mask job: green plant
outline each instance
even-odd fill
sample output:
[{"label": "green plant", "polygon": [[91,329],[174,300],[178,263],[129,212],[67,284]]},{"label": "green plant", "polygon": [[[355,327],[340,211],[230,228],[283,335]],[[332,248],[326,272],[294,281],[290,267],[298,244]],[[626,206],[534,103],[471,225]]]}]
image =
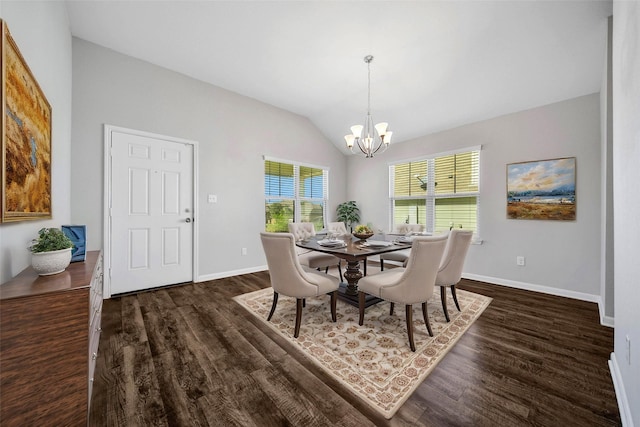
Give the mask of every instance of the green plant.
[{"label": "green plant", "polygon": [[39,238],[32,240],[29,250],[34,253],[48,252],[70,248],[74,246],[72,242],[60,229],[54,228],[43,228],[38,231]]},{"label": "green plant", "polygon": [[344,222],[346,226],[352,230],[352,224],[359,222],[360,218],[360,213],[355,201],[349,201],[341,203],[337,206],[337,220]]}]

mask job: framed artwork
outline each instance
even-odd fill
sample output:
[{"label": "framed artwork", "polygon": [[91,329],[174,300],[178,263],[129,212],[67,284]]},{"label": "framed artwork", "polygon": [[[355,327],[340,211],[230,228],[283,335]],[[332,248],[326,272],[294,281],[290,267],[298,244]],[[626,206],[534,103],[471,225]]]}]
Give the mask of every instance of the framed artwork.
[{"label": "framed artwork", "polygon": [[507,164],[507,219],[560,220],[576,220],[576,157],[563,158]]},{"label": "framed artwork", "polygon": [[0,190],[2,209],[0,222],[45,219],[52,218],[51,205],[51,107],[10,34],[6,22],[1,20],[2,39],[0,45],[0,55],[2,79],[1,117],[2,127],[2,179]]}]

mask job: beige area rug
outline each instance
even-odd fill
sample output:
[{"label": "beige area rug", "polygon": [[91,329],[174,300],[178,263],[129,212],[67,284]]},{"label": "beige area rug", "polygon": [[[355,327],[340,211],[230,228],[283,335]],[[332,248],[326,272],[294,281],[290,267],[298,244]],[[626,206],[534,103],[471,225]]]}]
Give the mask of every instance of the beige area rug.
[{"label": "beige area rug", "polygon": [[366,308],[364,326],[358,326],[358,309],[339,300],[337,306],[337,323],[331,322],[329,296],[307,299],[303,311],[299,339],[293,339],[295,316],[295,299],[280,295],[276,310],[270,322],[266,321],[272,302],[273,293],[272,287],[235,297],[237,302],[255,316],[302,351],[304,355],[354,393],[386,418],[391,418],[395,413],[490,303],[491,298],[461,290],[456,290],[462,312],[458,312],[448,290],[448,305],[451,321],[447,323],[443,314],[438,288],[428,303],[429,318],[435,337],[429,337],[425,327],[420,304],[414,305],[414,337],[417,352],[411,352],[408,344],[404,306],[396,305],[393,317],[389,315],[389,302],[382,302]]}]

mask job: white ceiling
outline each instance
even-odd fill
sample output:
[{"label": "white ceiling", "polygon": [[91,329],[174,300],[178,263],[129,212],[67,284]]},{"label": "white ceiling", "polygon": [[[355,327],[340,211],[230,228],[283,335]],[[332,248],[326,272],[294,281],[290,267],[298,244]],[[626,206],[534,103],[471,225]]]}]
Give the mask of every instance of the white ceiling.
[{"label": "white ceiling", "polygon": [[363,124],[366,111],[367,67],[362,58],[371,53],[375,58],[371,65],[371,108],[374,122],[387,121],[394,132],[394,143],[468,123],[600,91],[605,51],[606,18],[613,12],[609,1],[215,1],[67,1],[72,35],[307,117],[337,146],[345,152],[343,137],[352,124]]}]

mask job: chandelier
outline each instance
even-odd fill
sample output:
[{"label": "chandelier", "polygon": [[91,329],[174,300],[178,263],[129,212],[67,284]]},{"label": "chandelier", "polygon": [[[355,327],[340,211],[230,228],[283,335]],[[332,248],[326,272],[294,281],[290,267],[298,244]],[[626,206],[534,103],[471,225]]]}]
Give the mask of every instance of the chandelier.
[{"label": "chandelier", "polygon": [[348,148],[355,153],[358,152],[353,150],[356,145],[362,154],[369,158],[373,157],[376,152],[384,152],[389,146],[392,134],[392,131],[387,131],[388,123],[384,122],[379,123],[374,126],[370,111],[370,64],[373,59],[373,55],[368,55],[363,59],[368,68],[368,97],[367,114],[364,126],[360,125],[355,125],[350,128],[352,133],[344,137]]}]

